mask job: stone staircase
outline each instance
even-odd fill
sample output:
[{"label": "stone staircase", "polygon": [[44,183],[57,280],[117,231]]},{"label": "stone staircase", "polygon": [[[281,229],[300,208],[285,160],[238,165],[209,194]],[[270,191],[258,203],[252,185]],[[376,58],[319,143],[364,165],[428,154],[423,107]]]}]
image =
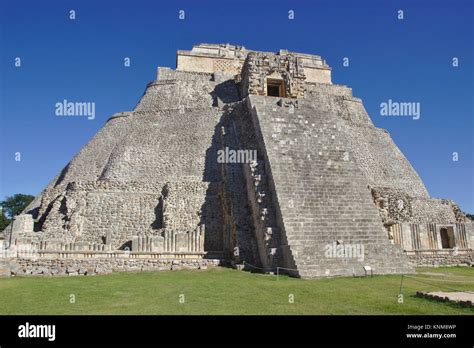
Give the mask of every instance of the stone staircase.
[{"label": "stone staircase", "polygon": [[[280,245],[280,267],[297,267],[299,276],[306,277],[353,275],[361,275],[365,273],[364,266],[370,266],[374,273],[404,273],[412,271],[407,258],[399,247],[391,244],[375,207],[364,177],[352,155],[347,141],[344,136],[345,126],[337,110],[329,112],[304,100],[292,100],[269,97],[249,96],[248,103],[260,148],[264,151],[266,176],[272,180],[268,186],[274,190],[275,220],[266,222],[270,226],[276,226],[282,231]],[[327,249],[335,243],[337,248],[357,247],[364,251],[363,257],[328,256]],[[287,251],[291,251],[291,256],[285,255]]]},{"label": "stone staircase", "polygon": [[275,223],[276,219],[268,177],[265,171],[265,163],[255,140],[255,132],[245,105],[241,101],[240,105],[236,105],[229,121],[229,130],[235,140],[233,144],[236,148],[248,150],[252,151],[256,150],[257,158],[249,163],[245,163],[241,165],[241,178],[244,183],[244,189],[245,193],[248,218],[251,225],[251,239],[254,244],[255,256],[255,262],[248,265],[248,269],[252,269],[253,266],[262,267],[266,269],[272,269],[279,265],[279,259],[278,248],[280,244],[280,239],[279,230]]},{"label": "stone staircase", "polygon": [[253,219],[253,223],[255,230],[255,237],[258,244],[258,248],[261,262],[264,268],[273,268],[279,265],[278,255],[277,251],[280,244],[280,235],[279,230],[275,223],[276,217],[270,191],[268,179],[265,170],[265,165],[263,160],[258,160],[244,165],[244,176],[246,181],[247,193],[249,200],[249,205]]},{"label": "stone staircase", "polygon": [[[224,248],[227,252],[227,256],[236,264],[249,263],[258,267],[261,266],[258,250],[248,205],[247,206],[248,199],[246,189],[246,185],[243,174],[243,164],[239,163],[223,163],[221,166],[221,173],[223,184],[223,197],[224,207],[223,207],[225,226],[224,237]],[[231,121],[223,122],[220,140],[220,146],[222,150],[227,147],[235,150],[244,148],[239,140],[234,126]],[[228,111],[223,111],[224,118],[228,115]]]}]

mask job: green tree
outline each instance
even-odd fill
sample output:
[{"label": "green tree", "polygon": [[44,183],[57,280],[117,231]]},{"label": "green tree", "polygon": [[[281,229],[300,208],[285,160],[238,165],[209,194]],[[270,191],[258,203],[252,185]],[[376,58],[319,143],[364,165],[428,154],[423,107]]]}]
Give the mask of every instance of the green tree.
[{"label": "green tree", "polygon": [[11,220],[6,217],[2,211],[0,214],[0,232],[4,230],[7,227]]},{"label": "green tree", "polygon": [[11,220],[12,216],[20,214],[31,202],[35,197],[31,195],[25,195],[20,193],[16,193],[18,194],[6,198],[4,201],[0,202],[1,208],[2,206],[1,213],[2,218],[6,219],[9,221]]}]

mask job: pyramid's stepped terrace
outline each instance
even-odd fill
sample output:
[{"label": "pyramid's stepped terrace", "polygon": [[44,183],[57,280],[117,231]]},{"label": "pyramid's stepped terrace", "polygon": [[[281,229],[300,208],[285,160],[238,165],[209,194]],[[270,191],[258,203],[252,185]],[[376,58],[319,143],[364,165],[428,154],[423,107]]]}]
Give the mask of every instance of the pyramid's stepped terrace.
[{"label": "pyramid's stepped terrace", "polygon": [[[276,53],[252,51],[240,46],[201,44],[188,51],[177,51],[177,69],[159,68],[157,81],[150,82],[134,111],[114,114],[104,126],[4,233],[7,252],[5,256],[14,273],[55,274],[98,273],[114,270],[201,268],[220,263],[236,265],[245,263],[273,270],[277,267],[289,268],[292,275],[311,277],[364,274],[369,265],[378,274],[411,272],[414,264],[452,264],[472,262],[473,227],[453,201],[431,198],[420,178],[385,130],[374,127],[360,99],[353,97],[351,89],[331,82],[331,69],[320,56],[281,51]],[[230,151],[255,154],[255,158],[219,157]],[[26,257],[25,250],[35,253],[35,258]]]}]

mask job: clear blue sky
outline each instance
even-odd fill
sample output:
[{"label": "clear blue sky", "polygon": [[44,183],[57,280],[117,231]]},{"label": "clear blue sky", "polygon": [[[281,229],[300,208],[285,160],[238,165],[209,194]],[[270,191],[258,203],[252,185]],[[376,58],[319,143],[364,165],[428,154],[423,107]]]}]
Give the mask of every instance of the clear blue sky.
[{"label": "clear blue sky", "polygon": [[[113,113],[133,109],[149,81],[155,79],[157,66],[175,67],[175,53],[177,49],[189,49],[198,42],[242,44],[250,49],[276,51],[281,48],[322,55],[333,68],[333,82],[353,87],[354,95],[363,99],[365,106],[376,126],[386,128],[422,178],[433,197],[450,198],[458,202],[463,210],[474,214],[473,183],[473,1],[378,1],[307,1],[299,0],[275,1],[207,1],[203,0],[133,1],[50,0],[41,1],[1,0],[0,60],[1,145],[0,199],[15,193],[38,194],[96,132]],[[421,118],[416,121],[409,118],[380,116],[380,103],[388,100],[421,102]],[[55,103],[64,100],[96,102],[96,119],[55,116]],[[123,67],[123,57],[131,57],[131,68]],[[350,67],[342,67],[342,57],[350,57]],[[452,68],[452,57],[459,57],[460,67]],[[404,10],[405,20],[397,20],[398,9]],[[15,56],[22,59],[21,69],[14,66]],[[76,20],[69,20],[68,11],[76,10]],[[295,20],[288,20],[288,10],[295,10]],[[452,162],[452,152],[459,152],[459,162]],[[178,12],[185,10],[186,20],[178,20]],[[15,152],[21,152],[21,162],[15,161]]]}]

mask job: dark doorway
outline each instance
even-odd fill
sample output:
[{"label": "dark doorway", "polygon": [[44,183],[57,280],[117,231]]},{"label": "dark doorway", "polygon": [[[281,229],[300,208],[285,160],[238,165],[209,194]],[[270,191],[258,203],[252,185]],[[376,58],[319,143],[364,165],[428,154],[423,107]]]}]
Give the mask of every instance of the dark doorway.
[{"label": "dark doorway", "polygon": [[267,82],[267,96],[280,97],[285,97],[285,93],[284,84],[283,80],[273,79],[268,79]]},{"label": "dark doorway", "polygon": [[454,233],[453,228],[449,227],[451,228],[442,228],[440,229],[440,233],[442,248],[445,249],[449,249],[454,247]]},{"label": "dark doorway", "polygon": [[268,85],[267,90],[268,90],[267,93],[268,96],[274,96],[279,97],[279,86],[275,85]]}]

